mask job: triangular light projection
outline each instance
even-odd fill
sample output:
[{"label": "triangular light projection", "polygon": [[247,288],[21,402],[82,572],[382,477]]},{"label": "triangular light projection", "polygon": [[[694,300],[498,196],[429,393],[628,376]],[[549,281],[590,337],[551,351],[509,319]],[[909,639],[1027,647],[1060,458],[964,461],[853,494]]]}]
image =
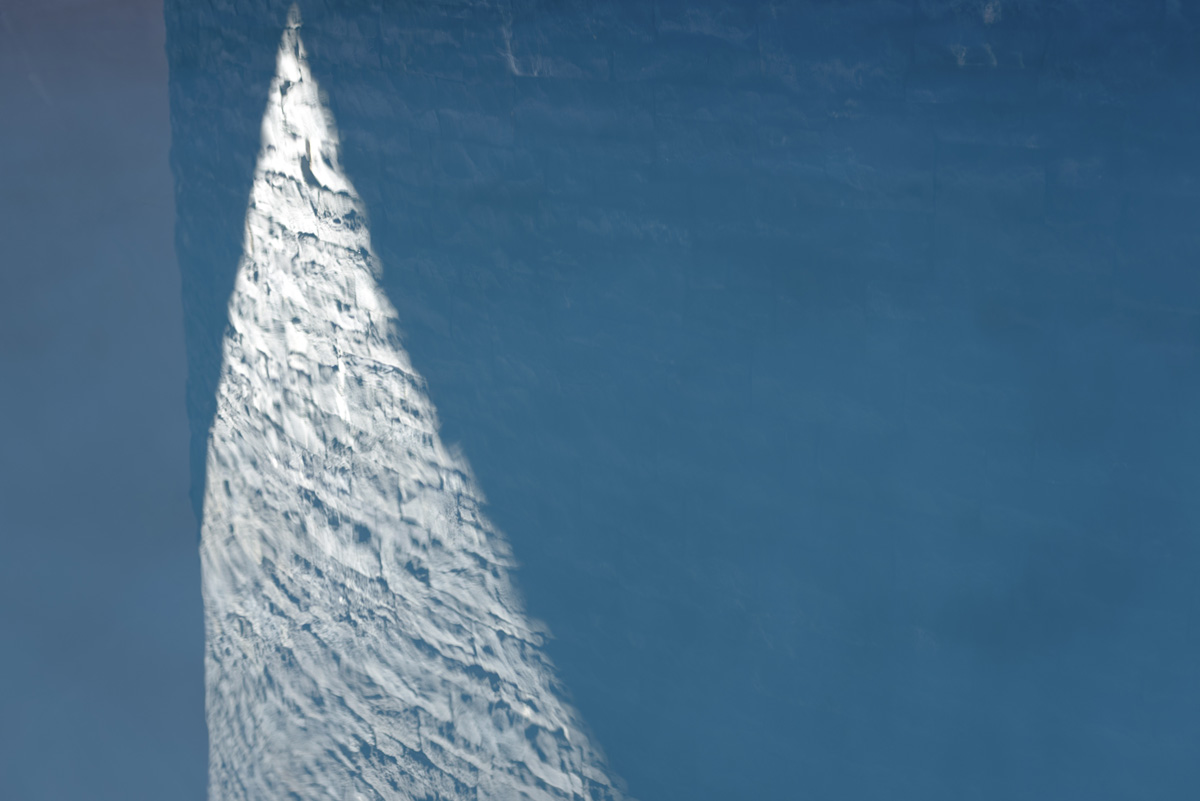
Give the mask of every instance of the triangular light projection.
[{"label": "triangular light projection", "polygon": [[201,550],[206,623],[206,683],[210,752],[210,798],[214,801],[308,799],[590,799],[623,799],[623,792],[562,691],[541,646],[545,634],[527,618],[511,581],[512,560],[505,542],[481,513],[482,498],[465,460],[440,442],[435,409],[399,341],[396,312],[379,285],[363,204],[340,167],[337,132],[306,63],[298,13],[293,8],[282,42],[262,128],[262,144],[246,219],[244,252],[230,301],[216,411],[209,441]]}]

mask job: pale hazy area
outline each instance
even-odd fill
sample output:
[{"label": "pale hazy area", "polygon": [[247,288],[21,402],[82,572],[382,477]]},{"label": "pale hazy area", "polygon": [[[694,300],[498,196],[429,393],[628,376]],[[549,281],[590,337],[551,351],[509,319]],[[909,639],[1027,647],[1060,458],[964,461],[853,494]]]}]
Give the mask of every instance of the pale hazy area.
[{"label": "pale hazy area", "polygon": [[0,457],[0,628],[0,797],[7,799],[204,799],[206,743],[203,715],[203,635],[195,520],[188,502],[187,427],[180,280],[173,247],[174,191],[168,163],[170,140],[162,3],[91,0],[8,0],[0,4],[0,409],[4,431]]}]

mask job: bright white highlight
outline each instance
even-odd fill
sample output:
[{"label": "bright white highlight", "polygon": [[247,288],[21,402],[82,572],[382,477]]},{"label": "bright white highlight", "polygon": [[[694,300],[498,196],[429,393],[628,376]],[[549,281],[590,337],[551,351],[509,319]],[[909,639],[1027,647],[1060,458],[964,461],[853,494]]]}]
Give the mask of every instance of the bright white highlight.
[{"label": "bright white highlight", "polygon": [[201,548],[207,637],[206,678],[210,755],[210,797],[213,801],[307,799],[622,799],[623,795],[573,709],[563,699],[541,645],[544,633],[527,618],[508,576],[513,563],[505,542],[480,512],[482,498],[465,461],[440,442],[435,410],[399,341],[395,311],[379,286],[362,203],[340,167],[336,131],[307,66],[294,10],[283,37],[262,130],[262,145],[247,215],[244,254],[230,302],[215,417],[209,443]]}]

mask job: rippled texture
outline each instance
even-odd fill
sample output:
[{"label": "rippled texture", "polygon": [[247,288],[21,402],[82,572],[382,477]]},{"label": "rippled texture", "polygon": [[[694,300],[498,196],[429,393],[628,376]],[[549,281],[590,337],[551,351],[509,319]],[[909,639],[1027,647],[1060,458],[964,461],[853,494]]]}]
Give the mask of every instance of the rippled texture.
[{"label": "rippled texture", "polygon": [[201,547],[207,635],[207,713],[211,745],[211,799],[347,798],[616,799],[623,796],[539,649],[546,633],[526,617],[509,578],[513,559],[504,541],[479,511],[482,500],[465,459],[441,444],[435,410],[399,341],[395,310],[380,289],[363,206],[340,166],[336,132],[306,63],[295,12],[285,30],[262,129],[262,147],[247,215],[245,252],[230,302],[216,412],[209,445]]}]

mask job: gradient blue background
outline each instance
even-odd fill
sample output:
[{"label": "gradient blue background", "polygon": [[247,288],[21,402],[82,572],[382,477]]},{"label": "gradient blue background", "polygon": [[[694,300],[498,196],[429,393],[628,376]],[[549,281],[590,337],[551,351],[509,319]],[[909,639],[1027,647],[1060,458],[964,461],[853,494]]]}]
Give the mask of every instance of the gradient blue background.
[{"label": "gradient blue background", "polygon": [[[367,203],[389,293],[450,440],[461,445],[518,557],[529,608],[557,634],[549,652],[616,769],[642,801],[740,798],[1103,799],[1192,797],[1200,788],[1197,502],[1200,164],[1199,14],[1177,2],[515,3],[303,2],[305,42],[343,133],[345,165]],[[5,191],[4,346],[4,412],[18,447],[4,449],[3,618],[16,643],[4,660],[0,788],[19,798],[199,798],[203,792],[199,598],[188,484],[196,501],[224,322],[265,96],[286,3],[169,1],[163,18],[147,3],[72,7],[55,16],[7,13],[5,32],[40,30],[46,47],[6,51],[5,91],[24,112],[3,130],[5,160],[26,182]]]}]

